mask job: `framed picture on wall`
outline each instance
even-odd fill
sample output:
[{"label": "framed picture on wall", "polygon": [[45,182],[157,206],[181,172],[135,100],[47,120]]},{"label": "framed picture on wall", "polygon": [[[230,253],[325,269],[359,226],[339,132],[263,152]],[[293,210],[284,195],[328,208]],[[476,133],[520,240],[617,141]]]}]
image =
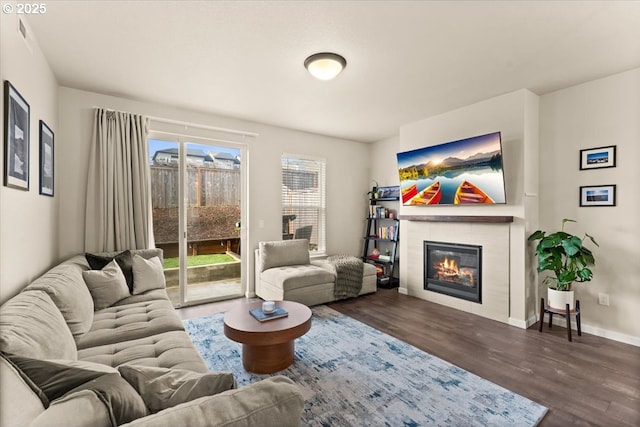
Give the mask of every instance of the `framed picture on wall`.
[{"label": "framed picture on wall", "polygon": [[44,121],[40,120],[39,125],[39,140],[40,144],[39,148],[40,172],[40,195],[53,196],[54,194],[54,132],[48,127]]},{"label": "framed picture on wall", "polygon": [[580,207],[606,206],[615,206],[616,202],[615,198],[616,194],[616,185],[601,185],[597,186],[580,186]]},{"label": "framed picture on wall", "polygon": [[378,195],[378,200],[399,200],[400,192],[400,186],[387,186],[385,187],[378,187],[377,191]]},{"label": "framed picture on wall", "polygon": [[4,185],[10,187],[28,191],[29,189],[29,151],[30,137],[29,133],[30,125],[30,106],[8,80],[5,80],[4,87],[5,98],[4,99],[4,110],[5,114],[4,121],[5,125],[4,130],[4,153],[5,157],[4,172]]},{"label": "framed picture on wall", "polygon": [[580,150],[580,170],[616,167],[616,145],[612,146],[600,147],[588,149]]}]

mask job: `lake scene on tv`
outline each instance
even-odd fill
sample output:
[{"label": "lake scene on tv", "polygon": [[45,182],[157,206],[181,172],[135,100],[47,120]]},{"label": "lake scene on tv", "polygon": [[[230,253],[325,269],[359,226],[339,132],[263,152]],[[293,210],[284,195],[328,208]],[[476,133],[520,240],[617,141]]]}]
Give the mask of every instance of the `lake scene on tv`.
[{"label": "lake scene on tv", "polygon": [[431,205],[506,204],[500,132],[488,134],[400,153],[397,156],[401,198],[403,205],[427,206]]}]

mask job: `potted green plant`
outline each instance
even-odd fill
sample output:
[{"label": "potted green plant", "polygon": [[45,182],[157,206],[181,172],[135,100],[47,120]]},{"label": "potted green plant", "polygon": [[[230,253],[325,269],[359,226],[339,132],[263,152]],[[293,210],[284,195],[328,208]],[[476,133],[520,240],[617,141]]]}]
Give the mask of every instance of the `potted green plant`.
[{"label": "potted green plant", "polygon": [[377,199],[378,197],[378,183],[375,181],[373,181],[374,185],[372,186],[372,190],[366,193],[369,195],[370,199]]},{"label": "potted green plant", "polygon": [[536,247],[536,254],[538,258],[538,271],[551,271],[555,275],[546,277],[543,282],[548,288],[548,305],[553,308],[564,310],[566,304],[570,303],[570,309],[574,310],[574,293],[571,287],[574,282],[588,282],[593,278],[593,271],[588,267],[595,264],[594,256],[591,251],[582,244],[587,237],[594,245],[599,246],[592,236],[586,233],[583,238],[565,232],[564,227],[567,222],[577,222],[566,218],[562,220],[561,230],[547,235],[545,231],[537,230],[528,237],[528,241],[539,241]]}]

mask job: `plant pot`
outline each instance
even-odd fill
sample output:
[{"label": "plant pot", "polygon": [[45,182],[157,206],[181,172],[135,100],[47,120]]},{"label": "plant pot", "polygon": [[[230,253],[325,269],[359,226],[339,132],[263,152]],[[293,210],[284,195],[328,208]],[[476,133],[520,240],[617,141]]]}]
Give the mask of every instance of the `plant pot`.
[{"label": "plant pot", "polygon": [[569,304],[570,310],[574,310],[575,304],[574,305],[575,298],[574,291],[571,290],[567,291],[559,291],[555,289],[548,288],[547,297],[548,295],[548,306],[555,309],[564,311],[566,308],[566,304]]}]

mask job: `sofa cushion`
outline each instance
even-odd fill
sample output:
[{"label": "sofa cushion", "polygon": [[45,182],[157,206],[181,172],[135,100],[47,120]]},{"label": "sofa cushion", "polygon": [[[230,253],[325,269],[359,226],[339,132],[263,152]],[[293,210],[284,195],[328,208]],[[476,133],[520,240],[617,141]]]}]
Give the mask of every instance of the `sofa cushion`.
[{"label": "sofa cushion", "polygon": [[126,250],[113,256],[109,256],[101,254],[97,254],[85,253],[85,256],[88,263],[92,270],[101,270],[111,262],[115,260],[120,267],[126,280],[126,283],[129,289],[132,293],[134,280],[132,267],[133,261],[131,250]]},{"label": "sofa cushion", "polygon": [[161,299],[133,304],[109,307],[99,311],[95,312],[93,325],[89,331],[77,341],[77,348],[82,349],[138,339],[170,331],[184,331],[184,326],[168,299]]},{"label": "sofa cushion", "polygon": [[133,364],[137,365],[184,369],[196,372],[208,372],[207,366],[193,344],[188,334],[183,331],[173,331],[134,340],[82,349],[78,350],[78,359],[105,364],[111,366],[119,366],[125,364]]},{"label": "sofa cushion", "polygon": [[228,372],[216,372],[200,373],[179,369],[172,369],[131,365],[122,365],[118,369],[123,378],[128,381],[141,396],[150,412],[154,413],[204,396],[208,396],[236,388],[236,383],[232,373]]},{"label": "sofa cushion", "polygon": [[106,405],[96,393],[90,390],[84,390],[69,394],[55,401],[29,424],[21,424],[21,426],[38,427],[112,427],[111,415]]},{"label": "sofa cushion", "polygon": [[304,265],[310,263],[309,250],[309,242],[305,239],[297,239],[293,240],[261,242],[259,244],[261,266],[260,270],[263,272],[268,269],[276,267],[295,265]]},{"label": "sofa cushion", "polygon": [[280,288],[286,291],[304,287],[322,284],[331,283],[335,282],[335,274],[328,270],[314,265],[295,265],[268,269],[260,274],[260,279],[264,282]]},{"label": "sofa cushion", "polygon": [[121,269],[115,259],[109,263],[101,270],[95,270],[83,271],[82,275],[93,299],[94,307],[96,311],[106,308],[130,295],[125,277]]},{"label": "sofa cushion", "polygon": [[165,289],[165,278],[162,263],[158,257],[152,257],[151,259],[147,260],[136,254],[133,259],[133,269],[134,281],[132,294],[137,295],[153,289]]},{"label": "sofa cushion", "polygon": [[48,294],[42,291],[29,290],[31,291],[23,291],[0,306],[0,351],[10,354],[21,355],[42,359],[77,359],[77,351],[74,339],[61,313]]},{"label": "sofa cushion", "polygon": [[45,407],[41,400],[33,389],[27,382],[17,367],[4,357],[0,357],[0,425],[10,427],[25,426],[29,426],[32,420],[45,411]]},{"label": "sofa cushion", "polygon": [[92,324],[94,309],[93,300],[82,276],[82,272],[90,269],[84,256],[75,256],[53,268],[27,286],[24,290],[40,290],[46,292],[61,312],[72,334],[76,338],[87,332]]}]

